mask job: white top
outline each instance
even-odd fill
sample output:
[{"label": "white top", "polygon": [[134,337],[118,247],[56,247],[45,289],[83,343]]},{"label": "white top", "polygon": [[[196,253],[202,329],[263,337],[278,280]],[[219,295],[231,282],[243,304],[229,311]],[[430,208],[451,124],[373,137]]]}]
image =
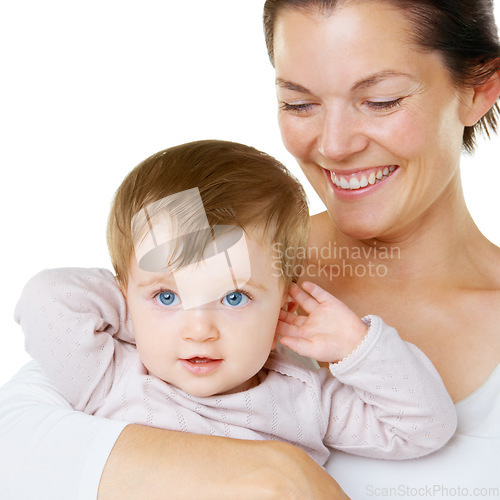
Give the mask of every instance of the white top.
[{"label": "white top", "polygon": [[344,490],[353,500],[415,498],[500,498],[500,364],[486,381],[473,393],[455,405],[458,416],[458,425],[456,433],[446,446],[434,453],[418,459],[396,462],[364,458],[333,451],[325,468],[339,483]]},{"label": "white top", "polygon": [[101,475],[107,459],[119,435],[127,423],[88,415],[74,411],[66,400],[60,395],[35,362],[29,362],[6,384],[0,388],[0,499],[8,500],[96,500]]}]

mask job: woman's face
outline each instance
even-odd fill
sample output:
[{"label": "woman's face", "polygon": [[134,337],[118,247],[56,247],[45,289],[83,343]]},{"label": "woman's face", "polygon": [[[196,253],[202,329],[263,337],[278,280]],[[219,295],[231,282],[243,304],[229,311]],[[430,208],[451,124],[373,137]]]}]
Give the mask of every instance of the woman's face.
[{"label": "woman's face", "polygon": [[460,192],[459,167],[467,92],[454,86],[439,54],[420,51],[411,43],[408,34],[409,25],[402,13],[384,2],[356,2],[336,9],[329,15],[291,10],[281,12],[276,22],[274,51],[279,105],[279,122],[285,146],[296,158],[310,182],[321,198],[338,228],[351,237],[361,239],[380,238],[398,240],[417,227],[423,217],[443,214],[439,209],[449,210],[450,203]]}]

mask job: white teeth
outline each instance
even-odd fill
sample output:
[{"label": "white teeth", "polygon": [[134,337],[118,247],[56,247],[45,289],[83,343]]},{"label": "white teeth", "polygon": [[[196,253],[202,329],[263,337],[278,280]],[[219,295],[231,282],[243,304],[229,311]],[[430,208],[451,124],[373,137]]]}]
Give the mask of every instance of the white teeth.
[{"label": "white teeth", "polygon": [[360,183],[358,179],[354,177],[352,177],[349,182],[349,188],[355,190],[360,188]]},{"label": "white teeth", "polygon": [[191,358],[189,361],[192,363],[196,364],[200,364],[209,362],[210,360],[206,358]]},{"label": "white teeth", "polygon": [[[363,173],[360,179],[354,173],[350,176],[337,176],[336,172],[331,172],[330,176],[333,183],[339,188],[347,190],[357,190],[365,187],[369,185],[373,185],[380,182],[386,178],[396,170],[398,166],[392,165],[393,166],[384,167],[377,171],[372,171],[368,177]],[[349,180],[346,178],[349,177]]]}]

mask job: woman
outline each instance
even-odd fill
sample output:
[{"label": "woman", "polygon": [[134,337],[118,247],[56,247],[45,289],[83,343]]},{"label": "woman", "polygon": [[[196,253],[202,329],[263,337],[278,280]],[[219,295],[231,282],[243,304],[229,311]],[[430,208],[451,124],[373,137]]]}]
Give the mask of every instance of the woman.
[{"label": "woman", "polygon": [[[362,315],[374,310],[397,328],[402,337],[422,348],[437,368],[457,406],[460,427],[452,442],[439,452],[424,459],[402,463],[380,462],[334,453],[327,468],[346,491],[356,499],[393,489],[420,491],[436,487],[435,494],[460,487],[462,491],[500,487],[500,478],[497,460],[500,452],[500,367],[500,250],[489,242],[474,225],[463,198],[459,171],[460,149],[473,150],[476,131],[494,129],[498,111],[500,52],[495,32],[487,13],[490,2],[347,2],[267,0],[265,17],[268,47],[276,72],[280,127],[286,148],[292,153],[329,211],[314,217],[310,240],[308,275]],[[438,11],[433,4],[450,4],[447,15]],[[463,23],[452,27],[453,15]],[[486,449],[483,438],[489,438],[491,447]]]},{"label": "woman", "polygon": [[[496,443],[493,408],[484,408],[483,396],[498,410],[498,402],[488,397],[493,383],[498,384],[500,293],[500,250],[485,240],[475,227],[463,203],[458,168],[463,136],[465,148],[472,148],[474,124],[495,124],[493,108],[500,92],[498,43],[487,20],[489,2],[448,2],[451,12],[467,14],[466,4],[471,4],[471,23],[458,19],[456,27],[471,25],[478,33],[457,33],[449,13],[443,26],[425,26],[424,21],[444,18],[432,6],[443,2],[420,2],[423,6],[432,5],[419,12],[412,2],[392,0],[373,2],[270,1],[266,2],[268,47],[277,72],[280,124],[285,145],[293,153],[330,212],[313,217],[308,277],[329,289],[361,315],[368,311],[378,314],[397,327],[403,337],[419,346],[436,365],[459,410],[469,414],[477,403],[485,419],[469,418],[468,426],[477,421],[477,430],[459,429],[458,438],[423,463],[414,483],[406,482],[409,471],[419,471],[416,463],[375,462],[334,454],[328,469],[352,498],[389,496],[390,488],[443,487],[435,496],[445,496],[443,488],[457,488],[464,475],[451,469],[451,481],[442,479],[449,468],[479,463],[477,469],[487,471],[483,482],[472,487],[494,488],[498,474],[492,476],[487,468],[491,461],[482,447],[478,456],[477,442]],[[32,394],[40,408],[37,415],[18,404],[19,420],[3,419],[2,445],[11,444],[12,460],[2,466],[8,493],[17,488],[8,498],[23,498],[20,487],[6,480],[22,460],[38,467],[39,477],[31,478],[38,486],[71,476],[84,491],[93,477],[95,490],[103,469],[98,498],[158,498],[200,494],[216,498],[293,498],[342,498],[336,484],[296,449],[279,443],[252,443],[174,433],[130,425],[122,431],[104,468],[105,447],[95,445],[95,435],[110,449],[124,425],[74,416],[53,393],[46,392],[44,405],[37,391]],[[7,442],[17,426],[31,433],[30,424],[43,420],[53,433],[74,438],[66,450],[67,440],[42,434],[35,453],[21,442]],[[63,461],[43,460],[43,451],[58,445]],[[77,432],[83,433],[95,450],[95,462],[85,458],[85,444]],[[29,372],[16,381],[19,392],[31,390]],[[62,495],[59,488],[51,488],[50,498],[76,498],[75,488]],[[12,408],[12,394],[3,394],[5,412]],[[447,47],[455,48],[461,39],[472,44],[447,54]],[[460,63],[467,56],[476,63],[466,71]],[[87,469],[79,474],[76,466],[62,467],[71,460]],[[441,482],[425,483],[431,470]],[[448,43],[430,36],[452,34]]]}]

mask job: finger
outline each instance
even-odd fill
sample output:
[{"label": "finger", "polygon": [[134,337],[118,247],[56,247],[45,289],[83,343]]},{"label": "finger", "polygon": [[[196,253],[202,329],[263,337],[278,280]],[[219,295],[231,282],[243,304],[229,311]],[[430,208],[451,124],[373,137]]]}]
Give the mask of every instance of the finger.
[{"label": "finger", "polygon": [[308,318],[308,316],[301,315],[297,315],[297,318],[294,324],[296,325],[294,326],[300,327],[305,324]]},{"label": "finger", "polygon": [[295,352],[303,356],[311,357],[311,346],[309,341],[305,339],[292,337],[288,336],[284,336],[280,338],[279,342],[283,345],[289,348]]},{"label": "finger", "polygon": [[308,313],[311,313],[318,305],[319,302],[293,282],[289,289],[289,293],[296,303],[297,302],[302,308],[302,309]]},{"label": "finger", "polygon": [[309,281],[304,281],[301,285],[303,289],[313,297],[316,301],[320,303],[324,303],[330,301],[337,301],[337,299],[331,294],[318,285],[314,283]]},{"label": "finger", "polygon": [[302,316],[282,310],[281,311],[280,309],[279,320],[289,324],[292,324],[298,327],[302,326],[307,319],[307,316]]},{"label": "finger", "polygon": [[297,338],[306,338],[309,336],[306,330],[295,325],[286,323],[279,320],[276,329],[278,335]]},{"label": "finger", "polygon": [[289,324],[294,324],[297,318],[297,315],[288,311],[280,310],[279,316],[279,320]]},{"label": "finger", "polygon": [[297,328],[293,324],[289,324],[280,320],[277,324],[276,329],[276,333],[280,336],[294,336],[296,332]]}]

